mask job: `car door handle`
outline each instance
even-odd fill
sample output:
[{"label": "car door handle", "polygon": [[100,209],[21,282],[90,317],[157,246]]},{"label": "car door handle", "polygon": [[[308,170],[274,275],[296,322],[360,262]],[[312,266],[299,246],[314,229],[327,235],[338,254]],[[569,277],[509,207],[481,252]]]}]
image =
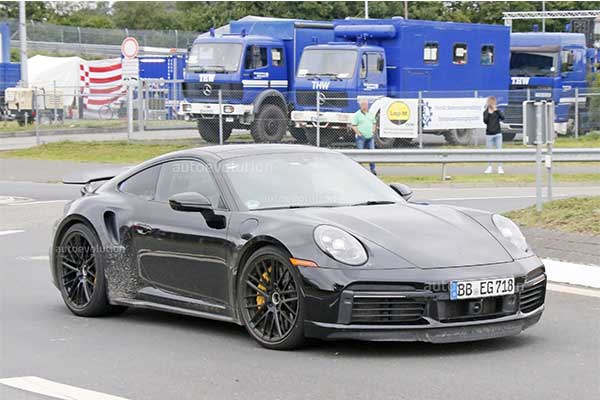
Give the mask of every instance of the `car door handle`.
[{"label": "car door handle", "polygon": [[136,232],[141,235],[147,235],[151,233],[152,233],[153,229],[152,227],[146,224],[136,223],[133,227]]}]

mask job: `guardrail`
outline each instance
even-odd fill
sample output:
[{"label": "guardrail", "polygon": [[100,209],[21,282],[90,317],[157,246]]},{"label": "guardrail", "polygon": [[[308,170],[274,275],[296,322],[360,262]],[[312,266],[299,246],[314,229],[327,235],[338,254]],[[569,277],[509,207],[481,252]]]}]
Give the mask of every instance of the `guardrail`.
[{"label": "guardrail", "polygon": [[[382,163],[436,163],[440,164],[463,163],[508,162],[535,162],[536,148],[526,149],[504,149],[500,150],[494,149],[411,149],[382,149],[368,150],[346,149],[338,150],[342,153],[361,163],[371,162]],[[555,148],[552,152],[552,161],[557,162],[600,162],[600,148]],[[546,155],[546,149],[542,153]]]},{"label": "guardrail", "polygon": [[[408,150],[381,149],[369,150],[346,149],[338,151],[348,156],[358,162],[365,163],[369,162],[382,163],[436,163],[442,165],[441,178],[442,182],[447,179],[447,164],[456,163],[484,163],[488,162],[527,163],[536,161],[536,148],[526,149],[428,149]],[[600,162],[600,148],[559,148],[552,151],[552,162]],[[544,149],[541,153],[545,156],[548,150]]]}]

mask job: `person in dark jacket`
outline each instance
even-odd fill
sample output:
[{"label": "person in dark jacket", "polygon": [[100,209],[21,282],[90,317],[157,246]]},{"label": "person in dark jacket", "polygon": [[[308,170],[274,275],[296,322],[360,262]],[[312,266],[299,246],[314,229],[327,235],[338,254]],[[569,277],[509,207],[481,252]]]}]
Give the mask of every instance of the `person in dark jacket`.
[{"label": "person in dark jacket", "polygon": [[[505,118],[501,111],[497,109],[497,102],[495,97],[492,96],[487,98],[487,103],[485,111],[483,113],[483,120],[486,125],[486,147],[492,149],[501,149],[503,138],[501,131],[500,124]],[[492,163],[490,162],[484,173],[489,174],[493,172]],[[498,174],[504,174],[502,163],[498,163],[498,168],[497,170]]]}]

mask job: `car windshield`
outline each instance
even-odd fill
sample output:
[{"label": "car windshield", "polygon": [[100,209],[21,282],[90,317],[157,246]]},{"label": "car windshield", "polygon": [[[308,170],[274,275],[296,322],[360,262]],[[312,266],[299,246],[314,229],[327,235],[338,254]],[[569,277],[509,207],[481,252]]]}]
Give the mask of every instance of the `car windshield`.
[{"label": "car windshield", "polygon": [[357,52],[353,50],[344,50],[308,49],[303,52],[298,70],[298,77],[317,76],[334,76],[341,79],[347,79],[352,77],[355,67],[357,56]]},{"label": "car windshield", "polygon": [[201,72],[236,72],[239,67],[242,49],[242,45],[235,43],[196,43],[190,50],[187,64],[190,70]]},{"label": "car windshield", "polygon": [[510,67],[510,72],[511,76],[527,76],[531,77],[538,76],[554,76],[556,70],[555,63],[556,65],[557,54],[545,53],[536,53],[514,52],[511,54]]},{"label": "car windshield", "polygon": [[397,193],[357,163],[343,155],[330,153],[288,153],[243,157],[223,161],[222,170],[231,183],[234,190],[247,209],[252,210],[283,208],[328,207],[393,203],[403,200]]}]

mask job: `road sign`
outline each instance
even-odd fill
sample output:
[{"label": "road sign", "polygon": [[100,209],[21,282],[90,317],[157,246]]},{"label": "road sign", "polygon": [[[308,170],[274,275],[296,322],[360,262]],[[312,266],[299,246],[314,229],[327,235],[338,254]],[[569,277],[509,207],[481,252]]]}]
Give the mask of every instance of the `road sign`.
[{"label": "road sign", "polygon": [[138,54],[139,49],[139,45],[137,41],[134,37],[126,37],[123,41],[121,45],[121,51],[124,57],[127,58],[135,58]]},{"label": "road sign", "polygon": [[137,82],[139,78],[139,58],[124,58],[122,61],[122,79],[125,84],[137,85],[136,81]]}]

